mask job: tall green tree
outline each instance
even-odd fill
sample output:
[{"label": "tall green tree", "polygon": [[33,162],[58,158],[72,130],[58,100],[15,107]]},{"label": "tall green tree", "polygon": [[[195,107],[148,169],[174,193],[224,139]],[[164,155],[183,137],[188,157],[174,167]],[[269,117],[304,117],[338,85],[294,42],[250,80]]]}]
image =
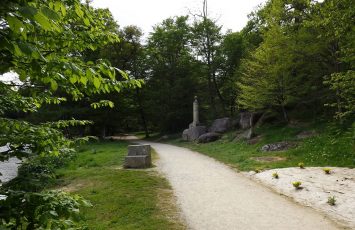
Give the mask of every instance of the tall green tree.
[{"label": "tall green tree", "polygon": [[354,116],[355,108],[354,106],[355,102],[355,90],[354,86],[355,78],[355,71],[354,73],[355,61],[354,55],[355,49],[355,28],[354,24],[355,10],[353,6],[353,1],[349,0],[341,0],[337,1],[331,0],[327,0],[322,3],[316,4],[311,20],[308,21],[308,26],[316,28],[317,35],[325,46],[323,60],[325,72],[323,73],[325,76],[325,83],[331,90],[331,95],[327,104],[336,108],[336,117],[340,119],[351,118]]},{"label": "tall green tree", "polygon": [[196,65],[191,53],[191,49],[190,44],[192,35],[187,16],[179,16],[181,17],[170,18],[165,20],[160,24],[154,28],[148,39],[147,49],[148,61],[150,68],[146,88],[145,98],[150,108],[148,112],[154,124],[159,124],[160,130],[167,131],[176,131],[186,127],[191,120],[191,105],[197,86]]},{"label": "tall green tree", "polygon": [[[140,84],[139,80],[131,79],[122,71],[111,66],[107,61],[101,60],[92,61],[84,60],[83,53],[88,49],[94,50],[103,45],[119,41],[118,35],[107,29],[107,24],[112,16],[108,10],[96,10],[78,0],[62,1],[48,0],[32,0],[28,1],[16,0],[4,1],[0,11],[0,51],[1,61],[0,74],[12,71],[18,74],[20,83],[8,84],[0,83],[0,146],[7,145],[9,149],[0,154],[0,161],[13,156],[22,157],[64,156],[74,152],[75,141],[66,138],[61,130],[72,125],[83,125],[89,122],[73,120],[50,122],[35,124],[18,119],[18,114],[25,112],[35,112],[45,104],[58,104],[70,98],[74,100],[81,100],[91,95],[120,91],[124,88],[134,87]],[[71,198],[67,195],[60,193],[42,193],[33,190],[31,186],[10,188],[2,185],[1,193],[6,194],[7,198],[0,200],[0,217],[2,225],[16,229],[26,226],[27,229],[51,228],[63,229],[73,227],[73,221],[80,202],[78,198]],[[105,105],[113,107],[113,102],[106,100],[91,103],[94,108]],[[36,168],[45,174],[46,164]]]},{"label": "tall green tree", "polygon": [[[220,113],[225,114],[225,100],[220,90],[220,84],[219,86],[220,77],[217,70],[218,70],[220,64],[220,60],[217,53],[220,47],[222,41],[222,37],[221,26],[217,25],[216,21],[210,18],[208,12],[208,0],[203,0],[203,9],[200,15],[195,16],[195,20],[193,24],[193,44],[194,50],[198,59],[203,65],[204,75],[207,81],[209,97],[209,104],[211,108],[211,112],[216,116]],[[215,100],[216,96],[218,97],[219,101],[219,108],[223,111],[218,111],[217,104]]]}]

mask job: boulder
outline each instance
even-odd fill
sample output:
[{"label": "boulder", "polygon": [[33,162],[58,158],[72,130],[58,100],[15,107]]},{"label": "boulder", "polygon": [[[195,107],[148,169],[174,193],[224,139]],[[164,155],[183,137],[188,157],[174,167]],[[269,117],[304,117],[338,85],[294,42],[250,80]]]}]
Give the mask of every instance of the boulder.
[{"label": "boulder", "polygon": [[182,135],[182,139],[188,141],[194,141],[198,139],[201,135],[205,134],[207,130],[206,126],[197,126],[193,127],[193,126],[188,129],[184,130]]},{"label": "boulder", "polygon": [[287,142],[288,141],[284,141],[282,142],[278,142],[270,144],[267,144],[261,147],[261,151],[265,152],[274,151],[279,151],[286,150],[290,148],[295,146],[295,143]]},{"label": "boulder", "polygon": [[182,134],[182,138],[184,141],[188,141],[189,139],[189,134],[188,136],[189,130],[190,129],[185,129]]},{"label": "boulder", "polygon": [[208,132],[210,133],[206,133],[200,136],[197,141],[199,143],[205,143],[212,142],[218,140],[221,136],[221,134],[213,132]]},{"label": "boulder", "polygon": [[229,130],[233,127],[233,122],[231,118],[225,117],[226,118],[222,118],[214,120],[214,121],[209,129],[209,132],[214,133],[223,133]]},{"label": "boulder", "polygon": [[250,128],[244,131],[245,132],[240,133],[235,137],[234,141],[245,140],[250,140],[254,135],[252,128]]},{"label": "boulder", "polygon": [[240,119],[239,124],[241,129],[246,129],[251,128],[252,120],[251,122],[252,118],[252,113],[248,112],[241,112],[240,115]]}]

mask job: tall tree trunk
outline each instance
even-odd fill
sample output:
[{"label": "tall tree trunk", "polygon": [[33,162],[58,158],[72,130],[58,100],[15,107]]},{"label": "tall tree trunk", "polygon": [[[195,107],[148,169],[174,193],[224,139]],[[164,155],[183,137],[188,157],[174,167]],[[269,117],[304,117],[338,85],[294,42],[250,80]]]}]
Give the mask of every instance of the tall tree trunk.
[{"label": "tall tree trunk", "polygon": [[223,97],[218,87],[216,80],[215,72],[213,70],[212,76],[214,87],[218,97],[221,103],[223,114],[225,117],[226,113],[225,106],[225,102]]},{"label": "tall tree trunk", "polygon": [[142,104],[141,98],[140,95],[139,88],[136,88],[136,94],[139,110],[140,115],[142,123],[145,133],[145,137],[147,138],[149,137],[149,133],[147,125],[147,123],[144,110]]},{"label": "tall tree trunk", "polygon": [[282,113],[283,113],[283,117],[286,123],[290,122],[289,121],[288,115],[284,105],[282,104],[281,103]]}]

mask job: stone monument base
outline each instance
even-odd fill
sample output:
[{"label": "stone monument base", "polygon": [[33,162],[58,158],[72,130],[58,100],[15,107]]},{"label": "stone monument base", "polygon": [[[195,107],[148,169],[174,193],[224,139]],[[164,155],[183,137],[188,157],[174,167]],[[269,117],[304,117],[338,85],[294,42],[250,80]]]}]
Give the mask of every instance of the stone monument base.
[{"label": "stone monument base", "polygon": [[189,129],[185,129],[183,132],[182,137],[183,140],[188,141],[194,141],[198,139],[199,137],[207,132],[207,130],[206,126],[201,126],[201,125],[199,126],[190,126]]},{"label": "stone monument base", "polygon": [[124,168],[146,168],[151,166],[151,149],[150,145],[129,145],[128,148],[128,153],[126,157],[125,158],[124,164]]}]

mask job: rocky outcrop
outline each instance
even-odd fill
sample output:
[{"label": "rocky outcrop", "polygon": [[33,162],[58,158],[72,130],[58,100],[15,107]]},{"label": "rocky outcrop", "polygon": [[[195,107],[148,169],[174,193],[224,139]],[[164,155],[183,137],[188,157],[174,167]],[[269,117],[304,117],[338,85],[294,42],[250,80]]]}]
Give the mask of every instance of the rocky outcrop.
[{"label": "rocky outcrop", "polygon": [[223,133],[229,131],[233,126],[233,122],[231,118],[225,117],[226,118],[222,118],[214,120],[214,121],[209,129],[209,132],[214,133]]},{"label": "rocky outcrop", "polygon": [[237,135],[234,140],[234,141],[245,140],[250,140],[254,135],[252,128],[250,128],[246,130],[241,133],[237,134]]},{"label": "rocky outcrop", "polygon": [[296,146],[296,144],[291,142],[284,141],[282,142],[278,142],[270,144],[267,144],[261,147],[261,151],[265,152],[274,151],[279,151],[286,150],[295,146]]},{"label": "rocky outcrop", "polygon": [[221,135],[221,134],[213,132],[209,132],[209,133],[204,134],[199,137],[197,141],[199,143],[206,143],[215,141],[219,139],[220,139]]},{"label": "rocky outcrop", "polygon": [[194,126],[196,127],[191,126],[189,129],[185,129],[183,132],[182,137],[183,140],[188,141],[194,141],[198,139],[201,135],[205,134],[207,130],[206,126]]}]

